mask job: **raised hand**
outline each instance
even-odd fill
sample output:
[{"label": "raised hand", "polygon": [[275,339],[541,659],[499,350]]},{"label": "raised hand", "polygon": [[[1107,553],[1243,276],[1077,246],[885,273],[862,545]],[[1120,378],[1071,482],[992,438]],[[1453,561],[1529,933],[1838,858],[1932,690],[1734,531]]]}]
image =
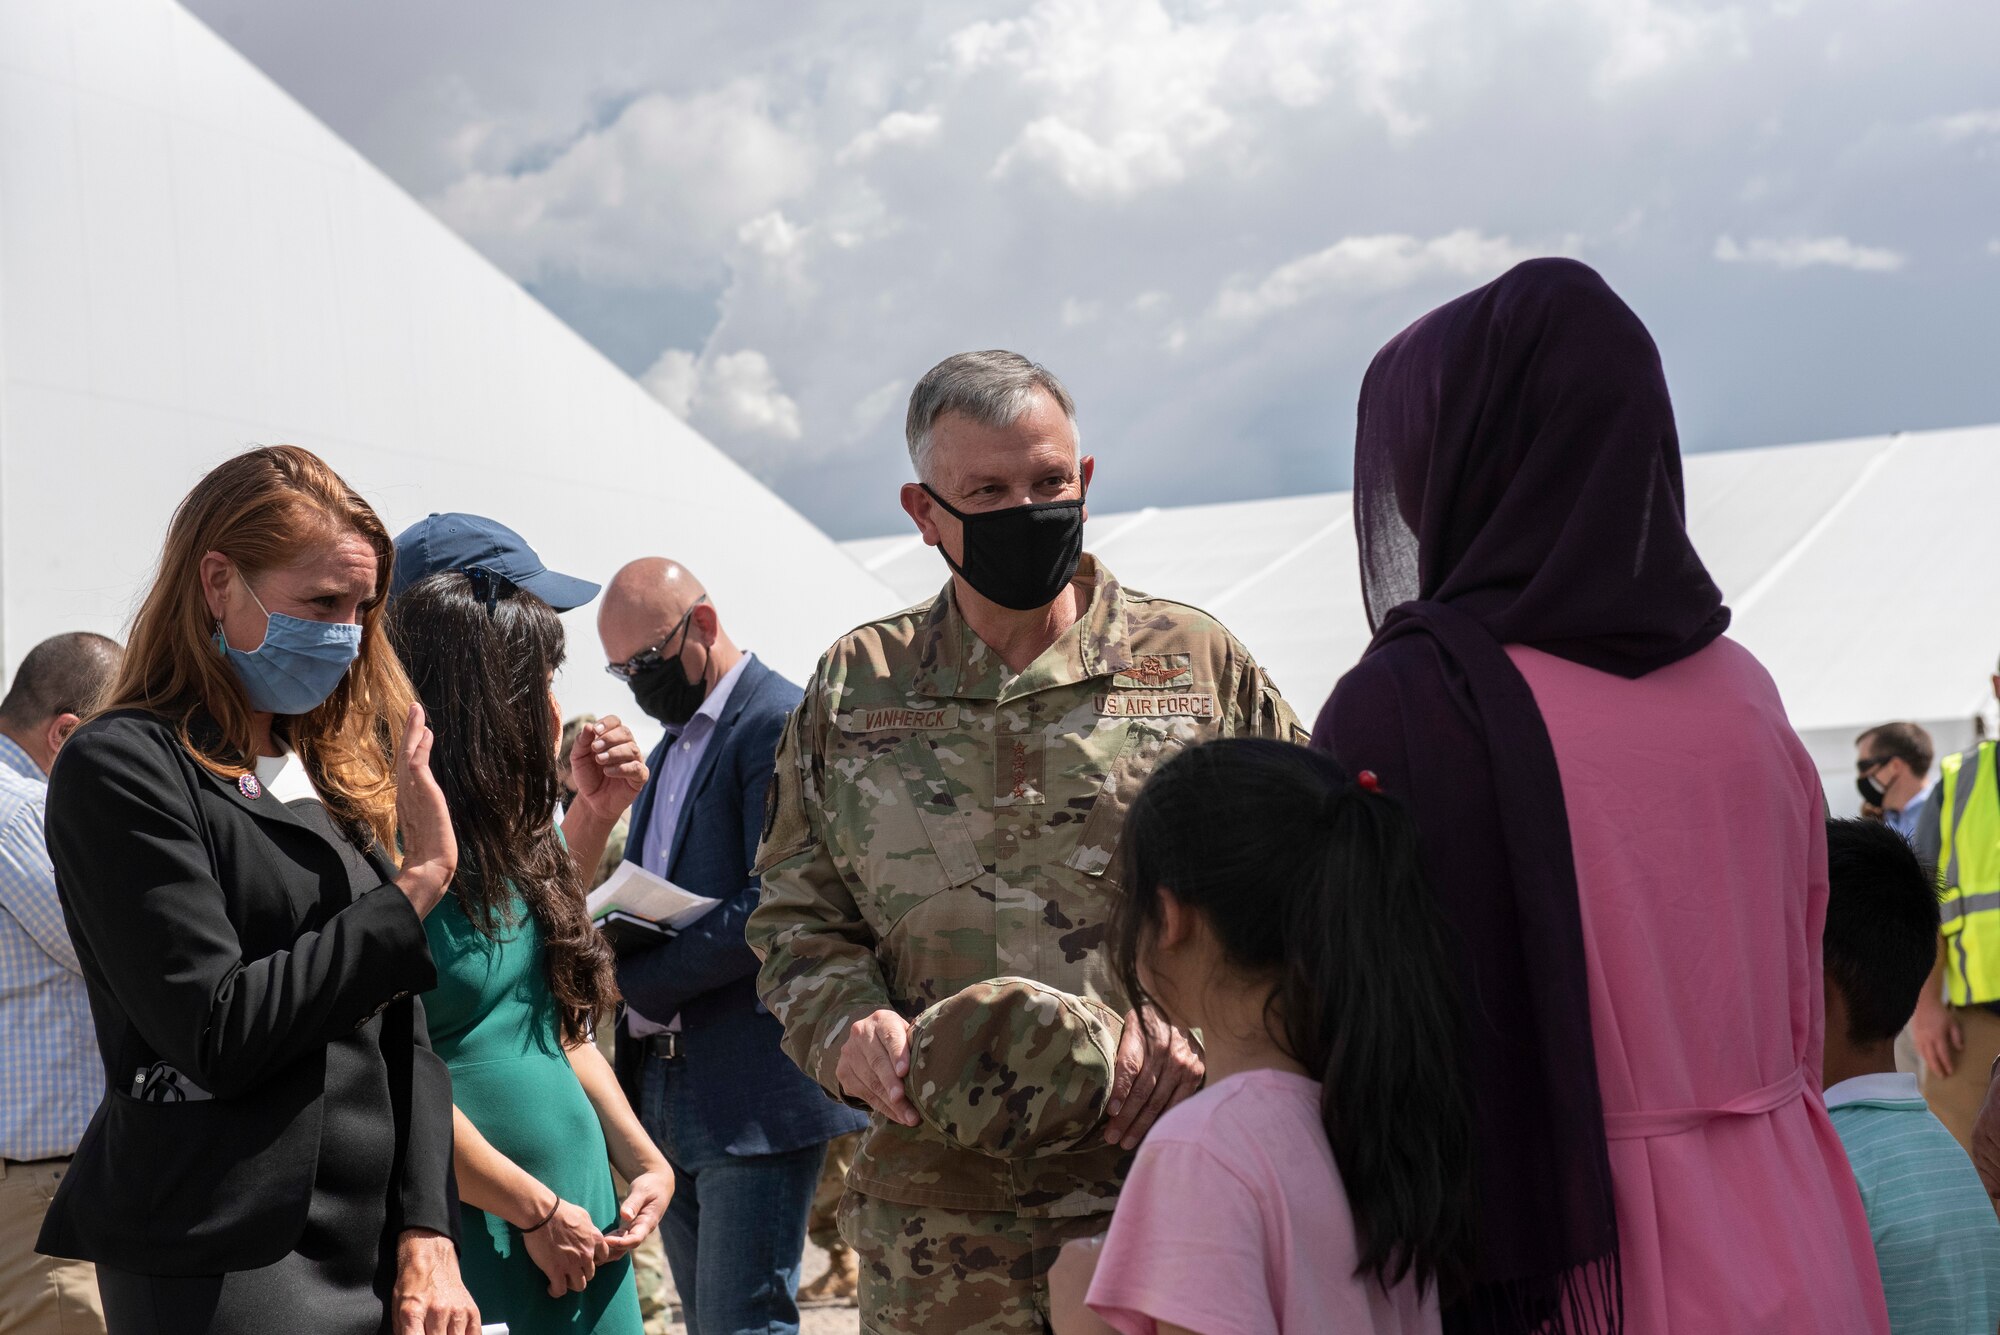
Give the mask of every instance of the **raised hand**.
[{"label": "raised hand", "polygon": [[396,807],[402,847],[401,869],[396,882],[421,918],[439,902],[456,872],[457,846],[446,799],[428,765],[434,739],[420,704],[412,703],[398,752],[396,768]]},{"label": "raised hand", "polygon": [[631,805],[647,782],[648,772],[640,747],[629,730],[616,716],[607,716],[579,730],[570,755],[571,782],[577,792],[574,805],[609,825]]}]

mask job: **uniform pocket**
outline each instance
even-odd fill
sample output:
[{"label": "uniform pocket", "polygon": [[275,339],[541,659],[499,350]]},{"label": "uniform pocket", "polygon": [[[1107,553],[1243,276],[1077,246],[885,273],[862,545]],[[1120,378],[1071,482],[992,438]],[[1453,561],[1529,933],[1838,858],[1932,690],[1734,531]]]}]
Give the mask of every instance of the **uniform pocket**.
[{"label": "uniform pocket", "polygon": [[830,823],[845,859],[854,867],[867,893],[859,906],[879,936],[885,936],[913,907],[944,889],[969,883],[985,871],[976,842],[930,742],[920,736],[907,738],[871,761],[841,793],[843,808]]},{"label": "uniform pocket", "polygon": [[1127,813],[1150,774],[1163,762],[1185,747],[1187,741],[1152,722],[1133,721],[1127,724],[1126,737],[1114,762],[1108,767],[1077,837],[1077,843],[1064,865],[1090,876],[1104,878],[1106,884],[1118,884],[1118,853]]}]

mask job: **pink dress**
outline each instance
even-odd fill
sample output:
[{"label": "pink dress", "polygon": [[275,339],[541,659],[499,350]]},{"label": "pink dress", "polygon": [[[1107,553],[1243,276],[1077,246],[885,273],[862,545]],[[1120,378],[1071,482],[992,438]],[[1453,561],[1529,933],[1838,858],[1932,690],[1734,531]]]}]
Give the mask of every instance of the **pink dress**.
[{"label": "pink dress", "polygon": [[1522,647],[1508,650],[1538,700],[1557,757],[1572,836],[1588,965],[1592,1028],[1615,1187],[1627,1335],[1704,1335],[1745,1332],[1887,1335],[1887,1317],[1866,1216],[1841,1144],[1821,1102],[1823,1002],[1820,954],[1828,885],[1820,783],[1766,672],[1745,649],[1725,638],[1684,661],[1632,682]]}]

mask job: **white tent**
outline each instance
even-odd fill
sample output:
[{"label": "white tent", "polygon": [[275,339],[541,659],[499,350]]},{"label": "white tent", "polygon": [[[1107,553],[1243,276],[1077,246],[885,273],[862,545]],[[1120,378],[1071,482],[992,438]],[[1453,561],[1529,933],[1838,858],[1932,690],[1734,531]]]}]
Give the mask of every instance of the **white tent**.
[{"label": "white tent", "polygon": [[[2000,598],[1989,572],[2000,570],[2000,529],[1990,512],[2000,488],[2000,425],[1693,455],[1685,459],[1690,531],[1735,612],[1732,633],[1773,672],[1795,726],[1814,752],[1836,811],[1854,808],[1852,738],[1863,727],[1896,718],[1920,721],[1946,751],[1966,744],[2000,650]],[[1132,587],[1192,602],[1218,616],[1247,644],[1308,719],[1368,641],[1347,492],[1092,515],[1085,544]],[[845,543],[861,565],[913,603],[934,595],[947,576],[942,560],[913,534]]]},{"label": "white tent", "polygon": [[[656,551],[684,560],[708,583],[738,640],[796,679],[833,638],[894,600],[823,534],[678,420],[171,0],[0,0],[0,665],[9,671],[39,638],[73,628],[119,634],[148,578],[171,508],[206,467],[251,443],[294,442],[318,451],[378,508],[393,533],[433,509],[484,512],[523,531],[554,568],[601,580],[628,558]],[[632,713],[628,692],[602,673],[590,612],[573,614],[565,705]]]}]

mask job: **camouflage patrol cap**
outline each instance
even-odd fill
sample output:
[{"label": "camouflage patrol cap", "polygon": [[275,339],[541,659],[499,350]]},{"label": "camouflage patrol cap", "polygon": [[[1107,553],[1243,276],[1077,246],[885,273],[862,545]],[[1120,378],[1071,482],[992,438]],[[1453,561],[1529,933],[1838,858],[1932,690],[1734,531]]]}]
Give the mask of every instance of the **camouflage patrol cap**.
[{"label": "camouflage patrol cap", "polygon": [[992,1156],[1015,1160],[1076,1150],[1102,1127],[1123,1019],[1107,1005],[1018,977],[1004,977],[972,985],[924,1010],[913,1023],[906,1090],[922,1119],[950,1141]]}]

